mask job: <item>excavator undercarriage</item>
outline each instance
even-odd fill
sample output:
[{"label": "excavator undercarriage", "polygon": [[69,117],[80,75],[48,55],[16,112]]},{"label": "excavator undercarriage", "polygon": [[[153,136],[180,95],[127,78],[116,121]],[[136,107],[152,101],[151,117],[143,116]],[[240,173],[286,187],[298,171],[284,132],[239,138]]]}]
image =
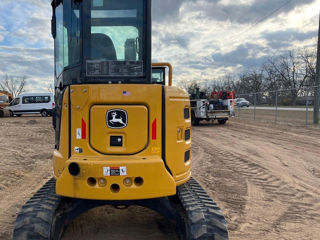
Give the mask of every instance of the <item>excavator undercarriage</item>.
[{"label": "excavator undercarriage", "polygon": [[156,211],[170,220],[175,224],[177,235],[180,239],[185,239],[189,240],[194,239],[228,239],[227,227],[225,219],[220,209],[214,201],[210,198],[197,181],[191,178],[187,183],[177,188],[177,194],[173,196],[169,197],[142,200],[122,201],[104,201],[79,199],[63,197],[55,194],[55,180],[51,179],[40,189],[34,195],[22,208],[15,221],[13,239],[60,239],[68,226],[77,216],[93,208],[107,205],[126,207],[135,205],[149,208]]}]

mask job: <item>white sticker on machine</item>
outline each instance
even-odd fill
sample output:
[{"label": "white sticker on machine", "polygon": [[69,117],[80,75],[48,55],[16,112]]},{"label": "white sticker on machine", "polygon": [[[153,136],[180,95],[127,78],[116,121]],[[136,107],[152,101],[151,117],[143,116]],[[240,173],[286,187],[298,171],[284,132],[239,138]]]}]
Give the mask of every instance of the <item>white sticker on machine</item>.
[{"label": "white sticker on machine", "polygon": [[77,128],[76,131],[76,138],[78,139],[82,139],[82,129],[81,128]]},{"label": "white sticker on machine", "polygon": [[127,167],[123,166],[121,167],[103,167],[103,176],[126,176],[127,174]]}]

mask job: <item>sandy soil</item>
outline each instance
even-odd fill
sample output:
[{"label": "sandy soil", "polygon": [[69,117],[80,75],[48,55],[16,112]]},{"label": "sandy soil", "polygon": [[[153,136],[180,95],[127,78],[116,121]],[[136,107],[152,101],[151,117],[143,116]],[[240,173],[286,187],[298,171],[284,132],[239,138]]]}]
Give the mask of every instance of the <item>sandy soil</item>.
[{"label": "sandy soil", "polygon": [[19,117],[14,118],[0,118],[0,208],[0,239],[11,239],[14,220],[21,207],[46,181],[52,177],[52,150],[54,147],[53,133],[50,119],[37,117]]},{"label": "sandy soil", "polygon": [[269,125],[248,121],[236,121],[228,122],[226,126],[212,125],[201,126],[193,129],[193,175],[201,182],[208,192],[218,203],[226,215],[231,239],[307,239],[319,239],[320,219],[320,130]]},{"label": "sandy soil", "polygon": [[[234,120],[229,122],[224,126],[205,124],[193,129],[193,160],[192,165],[193,175],[216,201],[222,209],[226,216],[231,239],[245,240],[268,239],[318,239],[320,223],[320,130],[269,125],[250,121]],[[0,119],[0,239],[10,239],[16,215],[22,205],[44,182],[52,176],[52,165],[51,161],[53,145],[53,133],[51,126],[50,118],[31,117]],[[90,239],[94,233],[94,239],[104,239],[106,235],[111,239],[176,239],[173,227],[166,219],[147,209],[135,207],[120,211],[110,207],[102,207],[90,211],[78,217],[68,228],[64,239]]]}]

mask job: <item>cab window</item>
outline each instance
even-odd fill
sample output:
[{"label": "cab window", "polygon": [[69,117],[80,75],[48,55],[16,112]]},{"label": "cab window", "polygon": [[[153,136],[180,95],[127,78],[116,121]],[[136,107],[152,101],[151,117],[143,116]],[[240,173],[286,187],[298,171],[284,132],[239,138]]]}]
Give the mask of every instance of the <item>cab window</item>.
[{"label": "cab window", "polygon": [[81,37],[80,35],[81,23],[79,7],[79,4],[77,4],[73,1],[65,1],[64,5],[65,13],[62,4],[56,7],[55,11],[56,19],[56,27],[55,50],[55,68],[56,76],[59,76],[63,69],[80,63],[80,49]]},{"label": "cab window", "polygon": [[101,0],[90,0],[91,7],[90,16],[87,20],[90,24],[89,29],[89,34],[85,35],[85,40],[89,46],[85,51],[84,57],[86,58],[86,75],[89,77],[101,76],[116,77],[141,77],[145,76],[145,54],[144,50],[145,40],[144,31],[146,15],[144,9],[144,0],[119,0],[115,1]]},{"label": "cab window", "polygon": [[153,67],[152,70],[152,83],[159,84],[160,84],[164,85],[165,83],[165,68],[157,68]]},{"label": "cab window", "polygon": [[64,63],[63,64],[64,56],[63,58],[64,50],[64,46],[63,39],[64,41],[63,24],[63,5],[61,4],[55,9],[56,19],[56,31],[55,46],[56,44],[55,51],[55,71],[57,76],[62,72]]}]

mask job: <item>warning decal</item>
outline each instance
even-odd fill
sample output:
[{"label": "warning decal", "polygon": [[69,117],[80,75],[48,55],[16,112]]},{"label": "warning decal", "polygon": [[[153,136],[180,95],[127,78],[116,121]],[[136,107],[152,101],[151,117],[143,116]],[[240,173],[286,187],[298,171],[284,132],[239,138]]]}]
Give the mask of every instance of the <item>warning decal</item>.
[{"label": "warning decal", "polygon": [[125,167],[103,167],[103,176],[126,176],[127,174],[127,168]]},{"label": "warning decal", "polygon": [[77,128],[76,131],[76,138],[78,139],[82,139],[82,129],[81,128]]},{"label": "warning decal", "polygon": [[76,131],[76,139],[86,139],[86,123],[82,117],[81,124],[81,128],[77,128]]}]

